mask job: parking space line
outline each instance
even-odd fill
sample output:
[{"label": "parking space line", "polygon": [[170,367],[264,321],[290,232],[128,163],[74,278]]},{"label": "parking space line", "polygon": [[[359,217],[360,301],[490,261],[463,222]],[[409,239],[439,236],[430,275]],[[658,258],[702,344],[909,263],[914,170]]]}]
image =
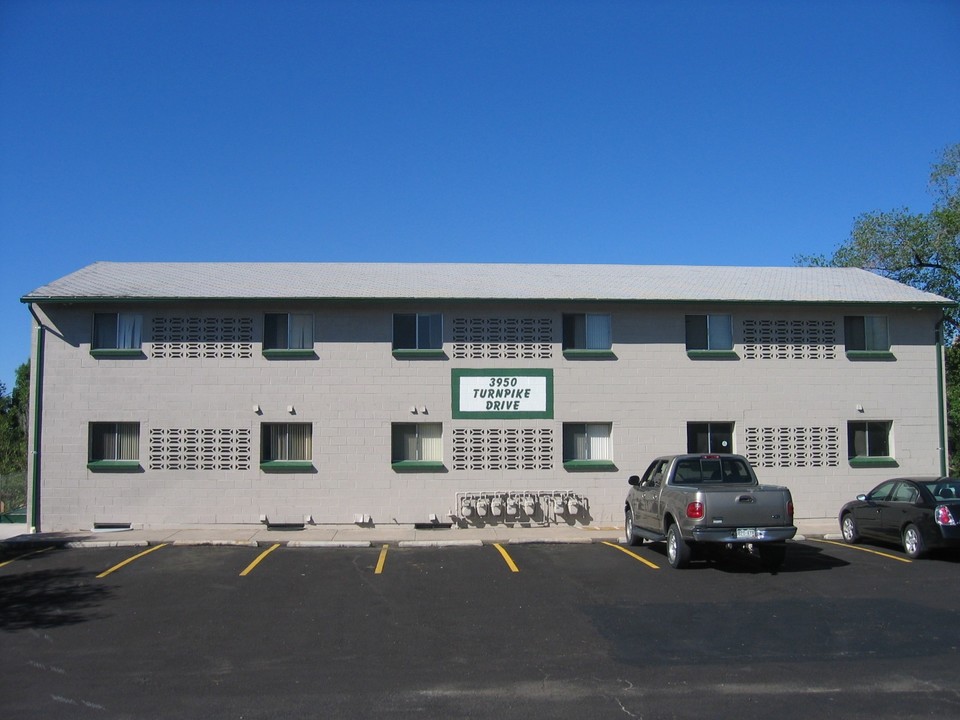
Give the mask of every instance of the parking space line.
[{"label": "parking space line", "polygon": [[660,569],[659,566],[629,550],[615,543],[604,541],[603,544],[616,549],[624,553],[655,570]]},{"label": "parking space line", "polygon": [[148,554],[167,546],[167,542],[150,548],[131,557],[116,565],[96,576],[99,579],[103,578],[118,570],[128,564]]},{"label": "parking space line", "polygon": [[382,574],[385,563],[389,545],[385,543],[381,549],[378,560],[375,570],[375,574]]},{"label": "parking space line", "polygon": [[877,555],[886,558],[909,564],[912,560],[905,558],[851,544],[832,541],[808,537],[807,540],[820,543],[833,545]]},{"label": "parking space line", "polygon": [[493,543],[494,547],[497,549],[512,572],[516,573],[520,571],[506,550],[498,543]]},{"label": "parking space line", "polygon": [[52,550],[55,546],[49,546],[42,548],[33,550],[0,563],[0,568],[5,566],[16,561],[29,556]]},{"label": "parking space line", "polygon": [[246,576],[263,560],[272,552],[276,550],[280,545],[280,543],[276,543],[264,551],[238,575],[242,577]]}]

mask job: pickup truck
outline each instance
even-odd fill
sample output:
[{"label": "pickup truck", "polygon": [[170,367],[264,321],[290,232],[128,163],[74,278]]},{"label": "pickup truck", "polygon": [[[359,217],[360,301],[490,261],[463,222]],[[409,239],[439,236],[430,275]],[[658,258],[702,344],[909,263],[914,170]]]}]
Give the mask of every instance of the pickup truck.
[{"label": "pickup truck", "polygon": [[685,454],[659,457],[652,462],[642,477],[632,475],[625,505],[625,542],[636,546],[645,540],[666,542],[667,558],[672,568],[682,568],[688,565],[695,551],[700,548],[730,546],[756,550],[765,569],[776,572],[785,560],[786,540],[794,537],[797,531],[793,523],[793,501],[788,488],[760,484],[749,462],[745,457],[729,454]]}]

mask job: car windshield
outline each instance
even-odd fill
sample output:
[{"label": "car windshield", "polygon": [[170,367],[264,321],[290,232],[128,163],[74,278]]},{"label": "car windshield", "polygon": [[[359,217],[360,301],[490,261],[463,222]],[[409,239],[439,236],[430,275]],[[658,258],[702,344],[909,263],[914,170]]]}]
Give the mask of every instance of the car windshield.
[{"label": "car windshield", "polygon": [[933,495],[934,499],[938,501],[960,499],[960,479],[954,478],[942,478],[937,480],[923,481],[917,483],[923,486]]},{"label": "car windshield", "polygon": [[678,461],[677,467],[674,477],[674,484],[692,485],[712,483],[747,484],[753,483],[749,468],[744,460],[737,458],[706,456],[697,458],[686,458]]}]

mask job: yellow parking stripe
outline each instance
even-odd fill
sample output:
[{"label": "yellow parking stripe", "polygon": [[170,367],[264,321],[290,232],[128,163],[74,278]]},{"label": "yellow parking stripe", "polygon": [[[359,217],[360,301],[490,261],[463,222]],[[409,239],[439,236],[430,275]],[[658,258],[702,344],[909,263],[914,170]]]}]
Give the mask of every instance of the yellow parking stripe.
[{"label": "yellow parking stripe", "polygon": [[499,543],[494,543],[494,547],[498,550],[512,572],[516,573],[520,571],[506,550]]},{"label": "yellow parking stripe", "polygon": [[243,577],[247,575],[268,555],[279,547],[280,547],[280,543],[276,543],[263,552],[240,573],[240,576]]},{"label": "yellow parking stripe", "polygon": [[627,549],[615,543],[604,541],[603,544],[617,549],[653,569],[659,569],[659,566],[634,553]]},{"label": "yellow parking stripe", "polygon": [[385,543],[381,550],[375,570],[375,574],[382,574],[385,563],[389,545]]},{"label": "yellow parking stripe", "polygon": [[811,538],[807,537],[808,540],[825,544],[829,544],[877,555],[886,558],[906,563],[912,563],[912,559],[904,558],[886,553],[855,545],[821,539]]},{"label": "yellow parking stripe", "polygon": [[165,547],[168,544],[164,543],[148,549],[131,557],[96,576],[98,579],[103,578],[118,570],[128,564],[150,553]]},{"label": "yellow parking stripe", "polygon": [[0,563],[0,568],[1,568],[17,560],[33,555],[52,550],[54,546],[44,547],[45,548],[36,549],[31,551],[15,557],[11,559]]}]

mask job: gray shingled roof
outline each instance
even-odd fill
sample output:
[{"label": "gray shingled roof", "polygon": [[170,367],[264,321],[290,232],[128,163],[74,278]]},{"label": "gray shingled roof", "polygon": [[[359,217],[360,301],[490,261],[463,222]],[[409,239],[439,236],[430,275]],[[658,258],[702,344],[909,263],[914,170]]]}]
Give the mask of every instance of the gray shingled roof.
[{"label": "gray shingled roof", "polygon": [[518,264],[398,263],[183,263],[97,262],[34,290],[21,298],[23,302],[57,301],[203,299],[478,299],[676,301],[953,304],[951,300],[904,285],[863,270],[852,268]]}]

